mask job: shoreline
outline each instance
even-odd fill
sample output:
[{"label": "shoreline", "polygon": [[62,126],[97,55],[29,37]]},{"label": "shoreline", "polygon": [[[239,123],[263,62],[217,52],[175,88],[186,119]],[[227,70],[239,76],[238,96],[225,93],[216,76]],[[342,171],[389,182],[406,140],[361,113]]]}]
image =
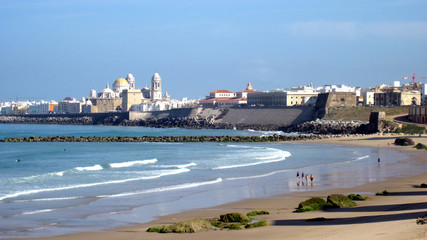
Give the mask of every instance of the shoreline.
[{"label": "shoreline", "polygon": [[[386,181],[370,183],[355,187],[305,191],[279,195],[271,197],[258,199],[249,199],[204,209],[196,209],[166,216],[159,216],[157,220],[146,223],[137,223],[133,226],[110,229],[99,232],[76,233],[58,236],[26,239],[100,239],[186,239],[190,237],[194,239],[215,239],[219,238],[230,239],[236,238],[257,239],[261,238],[272,239],[315,239],[319,238],[330,239],[344,238],[349,239],[358,239],[362,238],[373,239],[424,239],[427,235],[427,225],[417,225],[415,221],[417,217],[427,216],[427,189],[413,187],[422,183],[427,183],[427,168],[422,175],[407,177],[394,177]],[[271,226],[253,229],[237,231],[211,231],[192,234],[169,234],[149,233],[145,232],[149,227],[174,223],[199,217],[215,217],[228,212],[240,212],[245,213],[253,210],[268,210],[270,214],[256,219],[269,221]],[[295,141],[294,143],[305,143],[362,146],[388,148],[409,154],[407,159],[402,160],[410,164],[415,161],[423,164],[427,163],[427,152],[423,150],[417,150],[409,146],[403,147],[392,144],[395,138],[404,136],[377,136],[354,136],[329,139],[302,141]],[[332,193],[360,193],[371,199],[359,203],[355,208],[301,213],[291,213],[300,202],[314,196],[319,196],[325,198]],[[317,217],[325,217],[334,220],[323,223],[309,223],[304,220]],[[427,135],[420,136],[406,136],[414,139],[415,143],[421,142],[427,146]],[[390,191],[392,196],[375,196],[374,193],[384,190]]]}]

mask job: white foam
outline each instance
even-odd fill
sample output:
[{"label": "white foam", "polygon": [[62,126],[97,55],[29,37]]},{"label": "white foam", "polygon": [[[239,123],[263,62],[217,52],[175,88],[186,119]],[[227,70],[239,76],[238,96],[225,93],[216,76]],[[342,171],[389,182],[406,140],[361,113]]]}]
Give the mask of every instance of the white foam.
[{"label": "white foam", "polygon": [[39,210],[27,212],[24,212],[20,215],[29,215],[48,212],[55,210],[53,209],[41,209],[43,210]]},{"label": "white foam", "polygon": [[150,159],[148,160],[141,160],[131,161],[120,163],[111,163],[107,165],[111,167],[112,168],[121,168],[134,166],[139,165],[143,165],[156,163],[159,160],[155,159]]},{"label": "white foam", "polygon": [[101,165],[97,164],[97,165],[86,167],[77,167],[73,169],[75,169],[79,171],[96,171],[101,170],[104,168]]},{"label": "white foam", "polygon": [[181,165],[163,165],[157,166],[155,167],[164,168],[187,168],[192,166],[196,166],[197,164],[193,162],[190,163]]},{"label": "white foam", "polygon": [[77,196],[75,197],[69,197],[53,198],[45,198],[35,199],[19,200],[11,201],[15,203],[30,202],[36,202],[49,201],[53,201],[70,200],[85,198],[81,196]]},{"label": "white foam", "polygon": [[57,173],[53,173],[53,175],[59,176],[63,176],[64,174],[64,172],[55,172]]},{"label": "white foam", "polygon": [[275,174],[280,173],[291,171],[291,169],[286,169],[288,170],[284,170],[276,171],[260,175],[258,175],[242,177],[227,178],[224,180],[228,181],[235,180],[244,180],[248,179],[261,178],[270,176]]},{"label": "white foam", "polygon": [[364,159],[369,158],[369,155],[365,155],[367,156],[363,156],[356,159],[358,160],[360,160]]},{"label": "white foam", "polygon": [[214,184],[222,182],[222,178],[218,178],[218,179],[212,181],[200,182],[192,183],[188,183],[177,185],[165,187],[149,189],[143,191],[133,192],[123,193],[111,195],[107,195],[99,196],[97,197],[110,197],[108,198],[115,197],[120,197],[131,196],[135,195],[151,193],[160,192],[170,191],[184,189],[193,188],[201,186]]},{"label": "white foam", "polygon": [[74,185],[62,187],[54,188],[37,189],[33,190],[24,191],[6,195],[0,197],[0,201],[1,201],[8,198],[12,198],[24,195],[29,195],[44,192],[60,191],[73,189],[80,188],[90,187],[103,185],[114,184],[124,183],[133,181],[146,180],[159,178],[163,176],[179,174],[184,173],[190,171],[190,169],[184,168],[180,168],[182,169],[171,170],[158,174],[158,175],[127,179],[117,180],[108,181],[104,182],[93,183]]},{"label": "white foam", "polygon": [[[285,151],[281,151],[280,154],[281,155],[273,158],[268,157],[264,157],[266,161],[261,161],[253,162],[242,164],[231,165],[216,167],[218,168],[214,168],[214,170],[226,169],[244,167],[253,166],[263,164],[265,164],[283,161],[288,157],[292,155],[290,153]],[[260,159],[259,157],[258,159]]]}]

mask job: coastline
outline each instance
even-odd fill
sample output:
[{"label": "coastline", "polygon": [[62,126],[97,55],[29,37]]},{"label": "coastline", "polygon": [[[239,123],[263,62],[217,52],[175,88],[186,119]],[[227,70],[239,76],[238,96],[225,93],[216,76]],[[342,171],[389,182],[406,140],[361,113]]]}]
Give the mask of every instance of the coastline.
[{"label": "coastline", "polygon": [[[26,239],[100,239],[186,239],[190,237],[194,239],[232,239],[236,238],[257,239],[261,238],[270,239],[316,239],[320,238],[327,239],[358,239],[362,238],[373,239],[425,239],[427,235],[427,226],[414,223],[417,217],[427,216],[426,189],[413,187],[422,183],[427,183],[427,170],[419,176],[403,177],[396,176],[386,181],[369,183],[362,186],[315,191],[305,191],[258,199],[250,199],[205,209],[197,209],[176,214],[161,216],[156,220],[146,223],[137,223],[133,226],[116,228],[98,232],[75,233],[60,236]],[[216,217],[227,212],[240,212],[245,213],[254,210],[269,210],[270,215],[259,217],[260,220],[267,220],[271,226],[239,231],[211,231],[192,234],[162,234],[145,232],[148,227],[174,223],[199,217]],[[403,147],[392,144],[396,135],[378,136],[349,137],[304,141],[298,141],[297,143],[306,143],[363,146],[387,148],[408,153],[408,159],[404,159],[408,164],[412,162],[427,163],[427,152],[423,150],[416,150],[411,146]],[[314,196],[325,197],[334,193],[359,193],[371,199],[361,202],[355,208],[312,212],[306,213],[293,213],[299,202]],[[323,217],[336,220],[310,223],[305,220],[318,217]],[[421,137],[408,136],[416,143],[420,142],[427,145],[427,135]],[[375,196],[374,194],[385,189],[390,192],[390,196]]]}]

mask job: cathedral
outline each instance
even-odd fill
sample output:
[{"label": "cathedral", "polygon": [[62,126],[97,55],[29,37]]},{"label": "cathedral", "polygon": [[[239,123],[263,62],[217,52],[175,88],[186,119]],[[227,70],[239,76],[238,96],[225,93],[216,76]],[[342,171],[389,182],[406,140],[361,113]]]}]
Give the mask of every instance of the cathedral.
[{"label": "cathedral", "polygon": [[[86,105],[90,105],[90,112],[126,111],[130,108],[129,104],[155,103],[169,101],[170,97],[166,91],[164,95],[162,93],[162,81],[160,76],[156,71],[151,78],[151,88],[145,87],[141,89],[137,89],[135,86],[135,77],[130,73],[124,78],[119,78],[115,80],[111,89],[109,84],[107,82],[106,88],[97,94],[95,90],[91,88]],[[126,107],[122,106],[126,105]]]},{"label": "cathedral", "polygon": [[[89,98],[122,98],[122,94],[124,90],[135,90],[135,79],[133,75],[129,73],[126,78],[119,78],[114,81],[112,89],[110,87],[108,83],[106,86],[107,87],[97,94],[95,90],[91,89],[90,91]],[[151,79],[151,89],[145,87],[141,89],[141,99],[149,102],[160,101],[170,99],[170,97],[167,92],[162,96],[162,86],[161,88],[162,81],[160,76],[156,71],[153,75]]]}]

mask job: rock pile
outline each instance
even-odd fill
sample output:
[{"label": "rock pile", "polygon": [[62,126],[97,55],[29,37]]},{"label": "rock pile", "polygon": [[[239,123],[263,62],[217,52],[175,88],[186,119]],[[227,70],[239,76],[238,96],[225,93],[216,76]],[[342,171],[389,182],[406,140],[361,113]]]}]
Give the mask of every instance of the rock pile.
[{"label": "rock pile", "polygon": [[61,117],[55,116],[42,118],[34,117],[9,116],[0,116],[0,123],[12,123],[33,124],[59,124],[80,125],[92,125],[94,120],[90,117],[85,116],[79,117]]},{"label": "rock pile", "polygon": [[271,136],[180,136],[176,137],[170,136],[144,136],[132,137],[120,136],[98,137],[94,136],[84,137],[83,136],[79,137],[70,136],[38,137],[33,136],[20,138],[16,137],[11,137],[0,139],[0,142],[264,142],[287,141],[307,140],[322,139],[334,137],[340,137],[337,135],[299,135],[293,136],[273,135]]},{"label": "rock pile", "polygon": [[298,125],[287,127],[280,129],[285,132],[313,133],[314,134],[358,134],[356,133],[363,134],[370,133],[367,128],[368,123],[364,122],[354,121],[343,121],[325,120],[321,120],[317,119],[314,121],[306,122]]},{"label": "rock pile", "polygon": [[242,124],[220,123],[216,123],[213,118],[207,117],[201,117],[197,116],[195,117],[171,118],[150,119],[144,120],[133,120],[135,121],[126,120],[122,121],[119,125],[126,126],[142,126],[146,127],[167,128],[178,128],[201,129],[237,129],[239,130],[250,129],[266,131],[275,131],[279,130],[282,126],[271,124]]}]

